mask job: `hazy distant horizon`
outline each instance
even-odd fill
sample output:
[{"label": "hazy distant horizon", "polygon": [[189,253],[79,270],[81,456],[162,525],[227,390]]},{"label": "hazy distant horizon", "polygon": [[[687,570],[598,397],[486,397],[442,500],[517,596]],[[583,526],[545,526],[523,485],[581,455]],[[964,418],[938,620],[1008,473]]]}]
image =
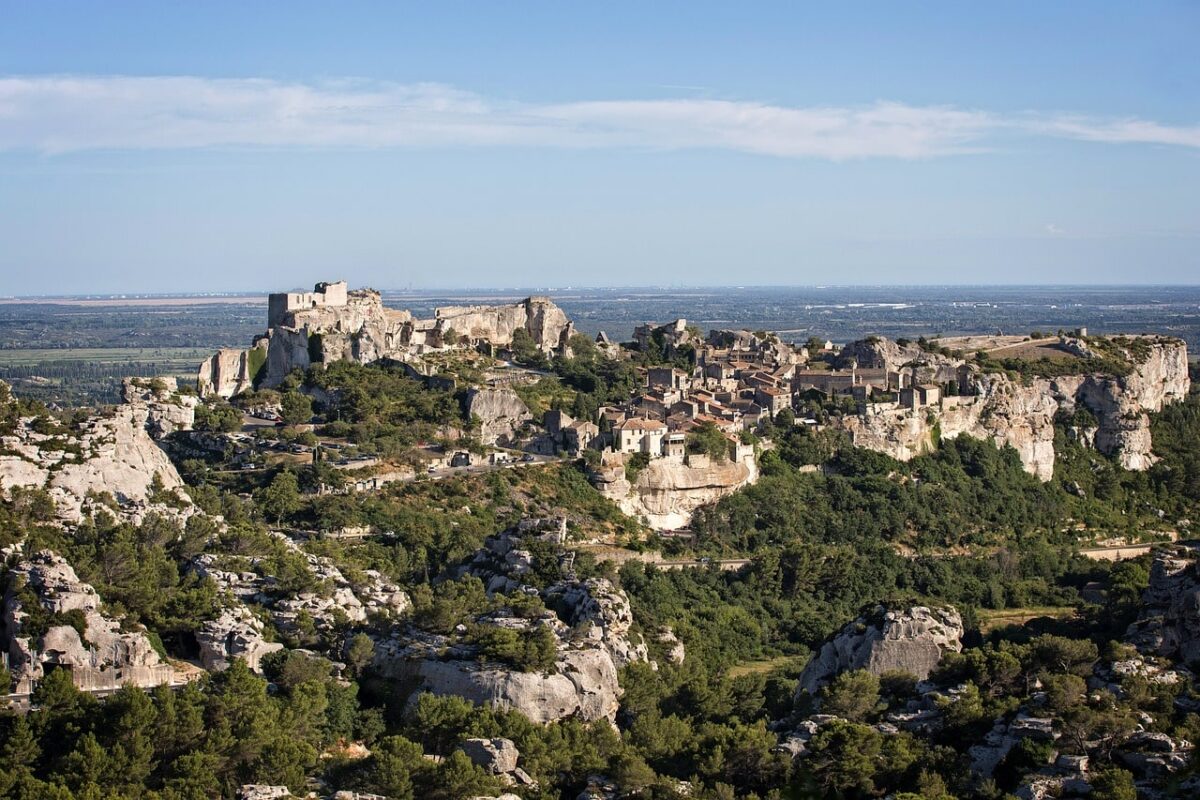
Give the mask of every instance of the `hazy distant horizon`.
[{"label": "hazy distant horizon", "polygon": [[[651,292],[659,294],[687,291],[750,290],[759,291],[775,289],[824,291],[845,290],[995,290],[1007,291],[1032,290],[1083,290],[1136,289],[1143,290],[1200,288],[1199,281],[1192,283],[1123,283],[1113,282],[1073,283],[947,283],[940,284],[904,283],[819,284],[701,284],[662,286],[656,285],[527,286],[456,286],[400,288],[350,284],[350,289],[374,289],[385,295],[438,296],[457,294],[510,294],[584,292]],[[266,296],[277,292],[310,290],[314,284],[298,284],[267,289],[218,289],[195,291],[186,290],[151,292],[128,289],[92,292],[29,294],[0,294],[0,301],[67,299],[93,300],[120,299],[229,298]]]}]

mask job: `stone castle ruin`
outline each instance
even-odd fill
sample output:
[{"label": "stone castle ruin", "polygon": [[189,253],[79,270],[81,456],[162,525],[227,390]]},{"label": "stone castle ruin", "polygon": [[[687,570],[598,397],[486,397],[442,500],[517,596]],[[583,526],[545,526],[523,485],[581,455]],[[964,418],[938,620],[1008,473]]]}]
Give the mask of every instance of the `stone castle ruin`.
[{"label": "stone castle ruin", "polygon": [[411,312],[384,307],[380,293],[372,289],[348,290],[345,281],[317,283],[312,292],[271,293],[268,304],[268,330],[247,350],[223,349],[201,364],[196,379],[201,394],[229,397],[256,386],[275,387],[294,369],[305,369],[313,363],[351,360],[366,364],[387,358],[408,363],[419,362],[423,355],[453,348],[470,347],[489,349],[510,347],[518,330],[524,330],[536,346],[549,355],[565,352],[575,328],[565,314],[547,297],[530,297],[510,305],[445,307],[436,309],[433,319],[416,319]]},{"label": "stone castle ruin", "polygon": [[312,292],[292,292],[270,293],[268,304],[268,327],[274,327],[283,324],[289,313],[308,309],[345,307],[348,303],[348,287],[345,281],[317,283]]}]

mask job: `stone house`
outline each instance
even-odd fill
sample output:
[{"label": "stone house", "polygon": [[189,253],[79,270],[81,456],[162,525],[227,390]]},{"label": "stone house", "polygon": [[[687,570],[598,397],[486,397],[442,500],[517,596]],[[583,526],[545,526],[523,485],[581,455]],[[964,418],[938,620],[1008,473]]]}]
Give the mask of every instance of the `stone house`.
[{"label": "stone house", "polygon": [[615,441],[615,448],[618,452],[627,453],[636,453],[641,452],[659,456],[662,452],[662,442],[667,433],[667,426],[661,421],[642,418],[630,418],[614,427]]},{"label": "stone house", "polygon": [[900,390],[900,405],[905,408],[914,409],[939,404],[941,397],[941,387],[935,384],[923,384],[904,388]]},{"label": "stone house", "polygon": [[647,373],[647,386],[652,389],[681,390],[688,388],[690,384],[690,374],[674,367],[651,367]]},{"label": "stone house", "polygon": [[783,410],[792,407],[792,399],[791,392],[783,388],[769,387],[759,387],[755,393],[755,402],[769,413],[773,417]]},{"label": "stone house", "polygon": [[584,420],[574,422],[562,429],[562,441],[564,448],[570,452],[580,452],[591,446],[599,439],[600,433],[599,427],[594,423]]}]

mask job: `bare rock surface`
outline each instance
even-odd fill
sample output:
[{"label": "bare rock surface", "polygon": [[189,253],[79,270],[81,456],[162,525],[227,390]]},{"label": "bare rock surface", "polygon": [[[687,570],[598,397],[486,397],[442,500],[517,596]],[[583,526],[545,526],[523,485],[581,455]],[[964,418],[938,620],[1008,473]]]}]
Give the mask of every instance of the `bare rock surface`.
[{"label": "bare rock surface", "polygon": [[879,339],[853,343],[843,350],[842,360],[855,360],[859,366],[892,369],[914,365],[919,377],[944,383],[955,379],[964,395],[943,398],[938,405],[909,410],[894,403],[868,404],[865,414],[844,416],[837,424],[849,431],[856,445],[883,452],[903,462],[933,449],[936,434],[945,439],[965,435],[1015,447],[1026,470],[1044,480],[1052,478],[1055,456],[1053,446],[1055,418],[1083,408],[1096,418],[1097,429],[1086,432],[1082,439],[1104,454],[1114,456],[1124,469],[1143,470],[1154,464],[1148,414],[1185,398],[1189,388],[1186,345],[1181,341],[1164,337],[1138,337],[1136,349],[1132,344],[1126,358],[1132,364],[1128,375],[1107,375],[1099,367],[1089,370],[1088,358],[1097,358],[1090,348],[1083,346],[1079,374],[1053,378],[1014,379],[1003,373],[983,373],[972,363]]},{"label": "bare rock surface", "polygon": [[751,452],[736,460],[712,461],[706,457],[674,458],[655,458],[640,472],[632,483],[627,479],[622,461],[606,453],[609,460],[592,471],[589,479],[603,495],[613,500],[627,515],[644,520],[652,529],[671,530],[687,526],[696,509],[715,502],[758,479],[758,467]]},{"label": "bare rock surface", "polygon": [[54,499],[59,516],[66,522],[77,522],[82,518],[85,504],[91,494],[109,493],[124,507],[148,504],[156,475],[164,490],[173,493],[182,505],[191,503],[181,490],[184,484],[172,462],[151,435],[150,430],[161,431],[170,426],[188,423],[189,406],[183,402],[172,412],[163,409],[177,404],[136,398],[117,407],[111,413],[93,415],[78,424],[64,426],[44,418],[18,418],[12,429],[0,437],[0,490],[7,490],[15,486],[46,489]]},{"label": "bare rock surface", "polygon": [[843,671],[863,669],[878,675],[888,671],[903,671],[923,680],[927,677],[947,651],[960,651],[964,630],[960,615],[953,607],[935,608],[921,606],[893,609],[877,606],[874,610],[849,623],[822,646],[806,667],[799,680],[797,695],[805,692],[815,695],[824,684]]},{"label": "bare rock surface", "polygon": [[[120,622],[101,613],[101,599],[93,586],[80,580],[69,563],[52,551],[42,550],[23,559],[10,570],[8,587],[4,596],[3,625],[9,666],[18,692],[26,692],[52,668],[68,668],[77,687],[88,690],[115,689],[127,683],[147,687],[170,682],[174,674],[172,667],[161,659],[144,632],[122,632]],[[54,615],[50,625],[41,636],[28,633],[28,622],[34,613]],[[83,634],[65,616],[70,614],[83,621]],[[31,596],[40,609],[29,608],[26,603]]]},{"label": "bare rock surface", "polygon": [[235,659],[242,659],[250,669],[261,673],[261,658],[267,654],[283,649],[283,645],[276,642],[268,642],[265,637],[263,624],[246,606],[238,604],[225,609],[216,619],[207,622],[195,633],[200,652],[200,660],[205,669],[212,671],[220,671],[228,668]]},{"label": "bare rock surface", "polygon": [[474,624],[524,632],[541,625],[553,632],[555,647],[554,666],[546,671],[521,671],[509,665],[482,659],[475,646],[451,636],[429,633],[410,626],[395,628],[390,636],[376,642],[373,669],[383,676],[416,682],[419,689],[439,695],[454,695],[520,712],[537,723],[546,723],[574,715],[586,721],[615,718],[622,690],[618,682],[619,666],[648,659],[645,641],[632,630],[633,620],[628,599],[621,590],[605,579],[559,581],[540,592],[529,584],[533,563],[527,539],[535,538],[554,543],[561,542],[562,528],[554,523],[525,525],[489,538],[484,547],[454,573],[478,577],[491,594],[540,594],[548,610],[537,616],[521,616],[501,610],[476,617]]},{"label": "bare rock surface", "polygon": [[1200,662],[1200,568],[1196,565],[1200,559],[1200,547],[1179,544],[1165,547],[1156,551],[1151,568],[1149,585],[1142,597],[1142,607],[1138,618],[1127,631],[1126,639],[1144,654],[1167,657],[1186,663]]},{"label": "bare rock surface", "polygon": [[523,400],[511,389],[476,388],[467,392],[466,410],[469,418],[478,418],[480,422],[480,439],[485,444],[507,443],[521,426],[532,419],[532,415]]}]

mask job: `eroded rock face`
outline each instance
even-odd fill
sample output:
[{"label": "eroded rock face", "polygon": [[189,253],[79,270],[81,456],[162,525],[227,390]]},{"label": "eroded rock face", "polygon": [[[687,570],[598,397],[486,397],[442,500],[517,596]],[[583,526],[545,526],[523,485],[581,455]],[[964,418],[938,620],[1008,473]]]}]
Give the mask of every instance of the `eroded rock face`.
[{"label": "eroded rock face", "polygon": [[202,397],[213,395],[227,398],[252,389],[258,368],[265,364],[266,356],[266,346],[265,342],[248,350],[242,350],[227,348],[219,351],[201,363],[197,375],[197,390]]},{"label": "eroded rock face", "polygon": [[864,669],[877,675],[889,671],[903,671],[923,680],[928,677],[946,651],[960,652],[964,630],[960,615],[953,607],[931,608],[922,605],[893,610],[878,605],[871,613],[861,616],[844,627],[821,647],[802,673],[797,689],[797,695],[804,693],[815,695],[822,686],[842,671]]},{"label": "eroded rock face", "polygon": [[472,738],[464,741],[459,747],[474,764],[495,775],[511,773],[516,770],[520,753],[514,742],[510,739],[504,738]]},{"label": "eroded rock face", "polygon": [[177,379],[173,377],[151,378],[124,378],[122,396],[124,402],[133,407],[145,410],[145,429],[153,439],[160,440],[174,432],[191,430],[194,424],[195,410],[200,401],[195,395],[179,395]]},{"label": "eroded rock face", "polygon": [[532,415],[526,405],[516,393],[510,389],[481,388],[468,390],[466,408],[468,418],[477,417],[480,421],[480,439],[484,444],[491,445],[500,442],[508,443],[521,426],[532,419]]},{"label": "eroded rock face", "polygon": [[571,643],[566,638],[570,630],[556,619],[541,619],[534,622],[501,617],[477,622],[522,630],[531,623],[550,626],[558,641],[558,653],[553,670],[546,672],[523,672],[502,664],[480,661],[475,651],[466,647],[452,647],[447,637],[435,636],[408,629],[376,644],[374,669],[385,677],[417,681],[420,689],[441,696],[451,695],[465,698],[475,703],[518,711],[534,722],[544,724],[571,716],[587,721],[614,718],[619,706],[620,689],[617,677],[617,668],[608,649],[594,641]]},{"label": "eroded rock face", "polygon": [[1153,462],[1149,414],[1186,397],[1189,387],[1186,346],[1182,341],[1161,337],[1147,337],[1144,354],[1131,358],[1133,369],[1127,376],[1087,373],[1086,360],[1081,365],[1081,375],[1018,382],[1003,374],[984,374],[965,362],[937,354],[913,353],[914,347],[902,348],[885,339],[851,344],[845,349],[863,366],[893,368],[917,362],[919,373],[939,382],[956,380],[969,396],[945,397],[938,405],[910,410],[893,404],[869,404],[864,415],[844,417],[837,423],[851,434],[856,445],[883,452],[903,462],[934,448],[935,430],[945,439],[967,435],[1016,448],[1025,470],[1047,481],[1053,476],[1055,457],[1053,446],[1055,418],[1061,415],[1072,415],[1079,408],[1087,409],[1097,420],[1097,429],[1080,432],[1080,440],[1117,459],[1124,469],[1146,470]]},{"label": "eroded rock face", "polygon": [[549,587],[544,594],[547,604],[561,611],[564,621],[573,628],[586,628],[588,638],[603,645],[609,652],[618,669],[631,663],[648,660],[647,646],[640,635],[630,633],[634,620],[628,597],[605,578],[591,578],[583,582],[565,581]]},{"label": "eroded rock face", "polygon": [[122,506],[145,505],[150,501],[151,487],[157,475],[164,490],[174,493],[181,504],[191,504],[184,492],[177,492],[184,484],[173,464],[149,433],[185,423],[192,406],[170,402],[149,401],[135,397],[133,401],[119,406],[110,414],[92,416],[81,423],[67,428],[46,426],[46,420],[20,418],[11,433],[0,438],[0,491],[16,486],[47,489],[54,500],[59,516],[68,523],[81,520],[89,493],[110,493]]},{"label": "eroded rock face", "polygon": [[299,620],[302,615],[309,617],[317,629],[331,631],[344,620],[354,623],[365,623],[371,615],[402,616],[411,610],[411,601],[404,591],[375,570],[364,570],[353,584],[330,559],[308,553],[283,533],[273,532],[273,536],[287,548],[304,559],[310,572],[324,586],[322,591],[280,596],[272,579],[258,574],[255,570],[262,557],[225,557],[206,553],[198,555],[189,563],[189,569],[199,575],[213,580],[221,591],[242,602],[263,606],[268,609],[276,626],[285,633],[292,634],[299,630]]},{"label": "eroded rock face", "polygon": [[197,378],[201,394],[229,397],[254,385],[276,387],[293,369],[306,369],[311,363],[350,360],[366,364],[387,358],[407,362],[418,360],[422,354],[448,347],[484,344],[500,348],[510,345],[517,330],[527,331],[535,345],[547,353],[564,352],[574,329],[564,312],[547,298],[532,297],[511,305],[437,308],[433,319],[416,319],[409,311],[386,308],[378,291],[367,289],[345,292],[345,299],[311,305],[281,306],[270,311],[270,328],[249,351],[223,350],[201,364]]},{"label": "eroded rock face", "polygon": [[238,604],[225,609],[216,619],[207,622],[195,633],[200,652],[200,661],[206,670],[219,671],[226,669],[238,658],[244,660],[249,668],[261,673],[261,658],[267,654],[283,649],[283,644],[267,641],[264,635],[264,626],[246,606]]},{"label": "eroded rock face", "polygon": [[1144,654],[1168,657],[1187,663],[1200,663],[1200,571],[1197,566],[1200,549],[1190,545],[1173,545],[1157,550],[1152,564],[1149,585],[1142,598],[1142,608],[1137,621],[1131,625],[1126,634],[1126,639]]},{"label": "eroded rock face", "polygon": [[[101,599],[92,586],[80,580],[69,563],[52,551],[42,550],[22,560],[11,570],[4,600],[3,626],[9,665],[18,692],[28,692],[51,668],[70,669],[75,686],[87,690],[115,689],[127,683],[148,687],[170,682],[175,671],[159,657],[144,632],[121,632],[120,622],[101,614]],[[40,636],[29,635],[28,621],[35,610],[26,606],[30,593],[42,612],[59,615],[78,611],[85,622],[83,636],[72,624],[54,623]]]},{"label": "eroded rock face", "polygon": [[602,463],[590,476],[593,484],[603,495],[615,501],[625,513],[637,519],[643,519],[652,529],[671,530],[686,526],[697,508],[714,502],[757,480],[758,471],[753,452],[740,459],[715,462],[705,457],[691,457],[686,461],[675,458],[655,458],[647,467],[640,471],[632,484],[627,480],[623,464],[617,458],[611,463]]},{"label": "eroded rock face", "polygon": [[[476,647],[449,636],[428,633],[410,626],[396,629],[390,637],[376,642],[374,670],[384,676],[417,683],[419,689],[439,695],[454,695],[501,708],[517,710],[537,723],[547,723],[573,715],[587,721],[615,718],[621,693],[617,677],[619,667],[648,658],[644,639],[632,630],[633,620],[627,596],[605,578],[584,581],[564,580],[539,592],[548,610],[532,618],[501,610],[476,617],[474,624],[523,632],[542,625],[554,634],[556,655],[553,667],[545,672],[524,672],[504,664],[482,660]],[[539,594],[537,589],[527,584],[534,563],[525,538],[533,536],[552,543],[561,542],[561,528],[553,521],[543,525],[530,525],[490,537],[480,551],[453,574],[477,576],[491,594]]]}]

